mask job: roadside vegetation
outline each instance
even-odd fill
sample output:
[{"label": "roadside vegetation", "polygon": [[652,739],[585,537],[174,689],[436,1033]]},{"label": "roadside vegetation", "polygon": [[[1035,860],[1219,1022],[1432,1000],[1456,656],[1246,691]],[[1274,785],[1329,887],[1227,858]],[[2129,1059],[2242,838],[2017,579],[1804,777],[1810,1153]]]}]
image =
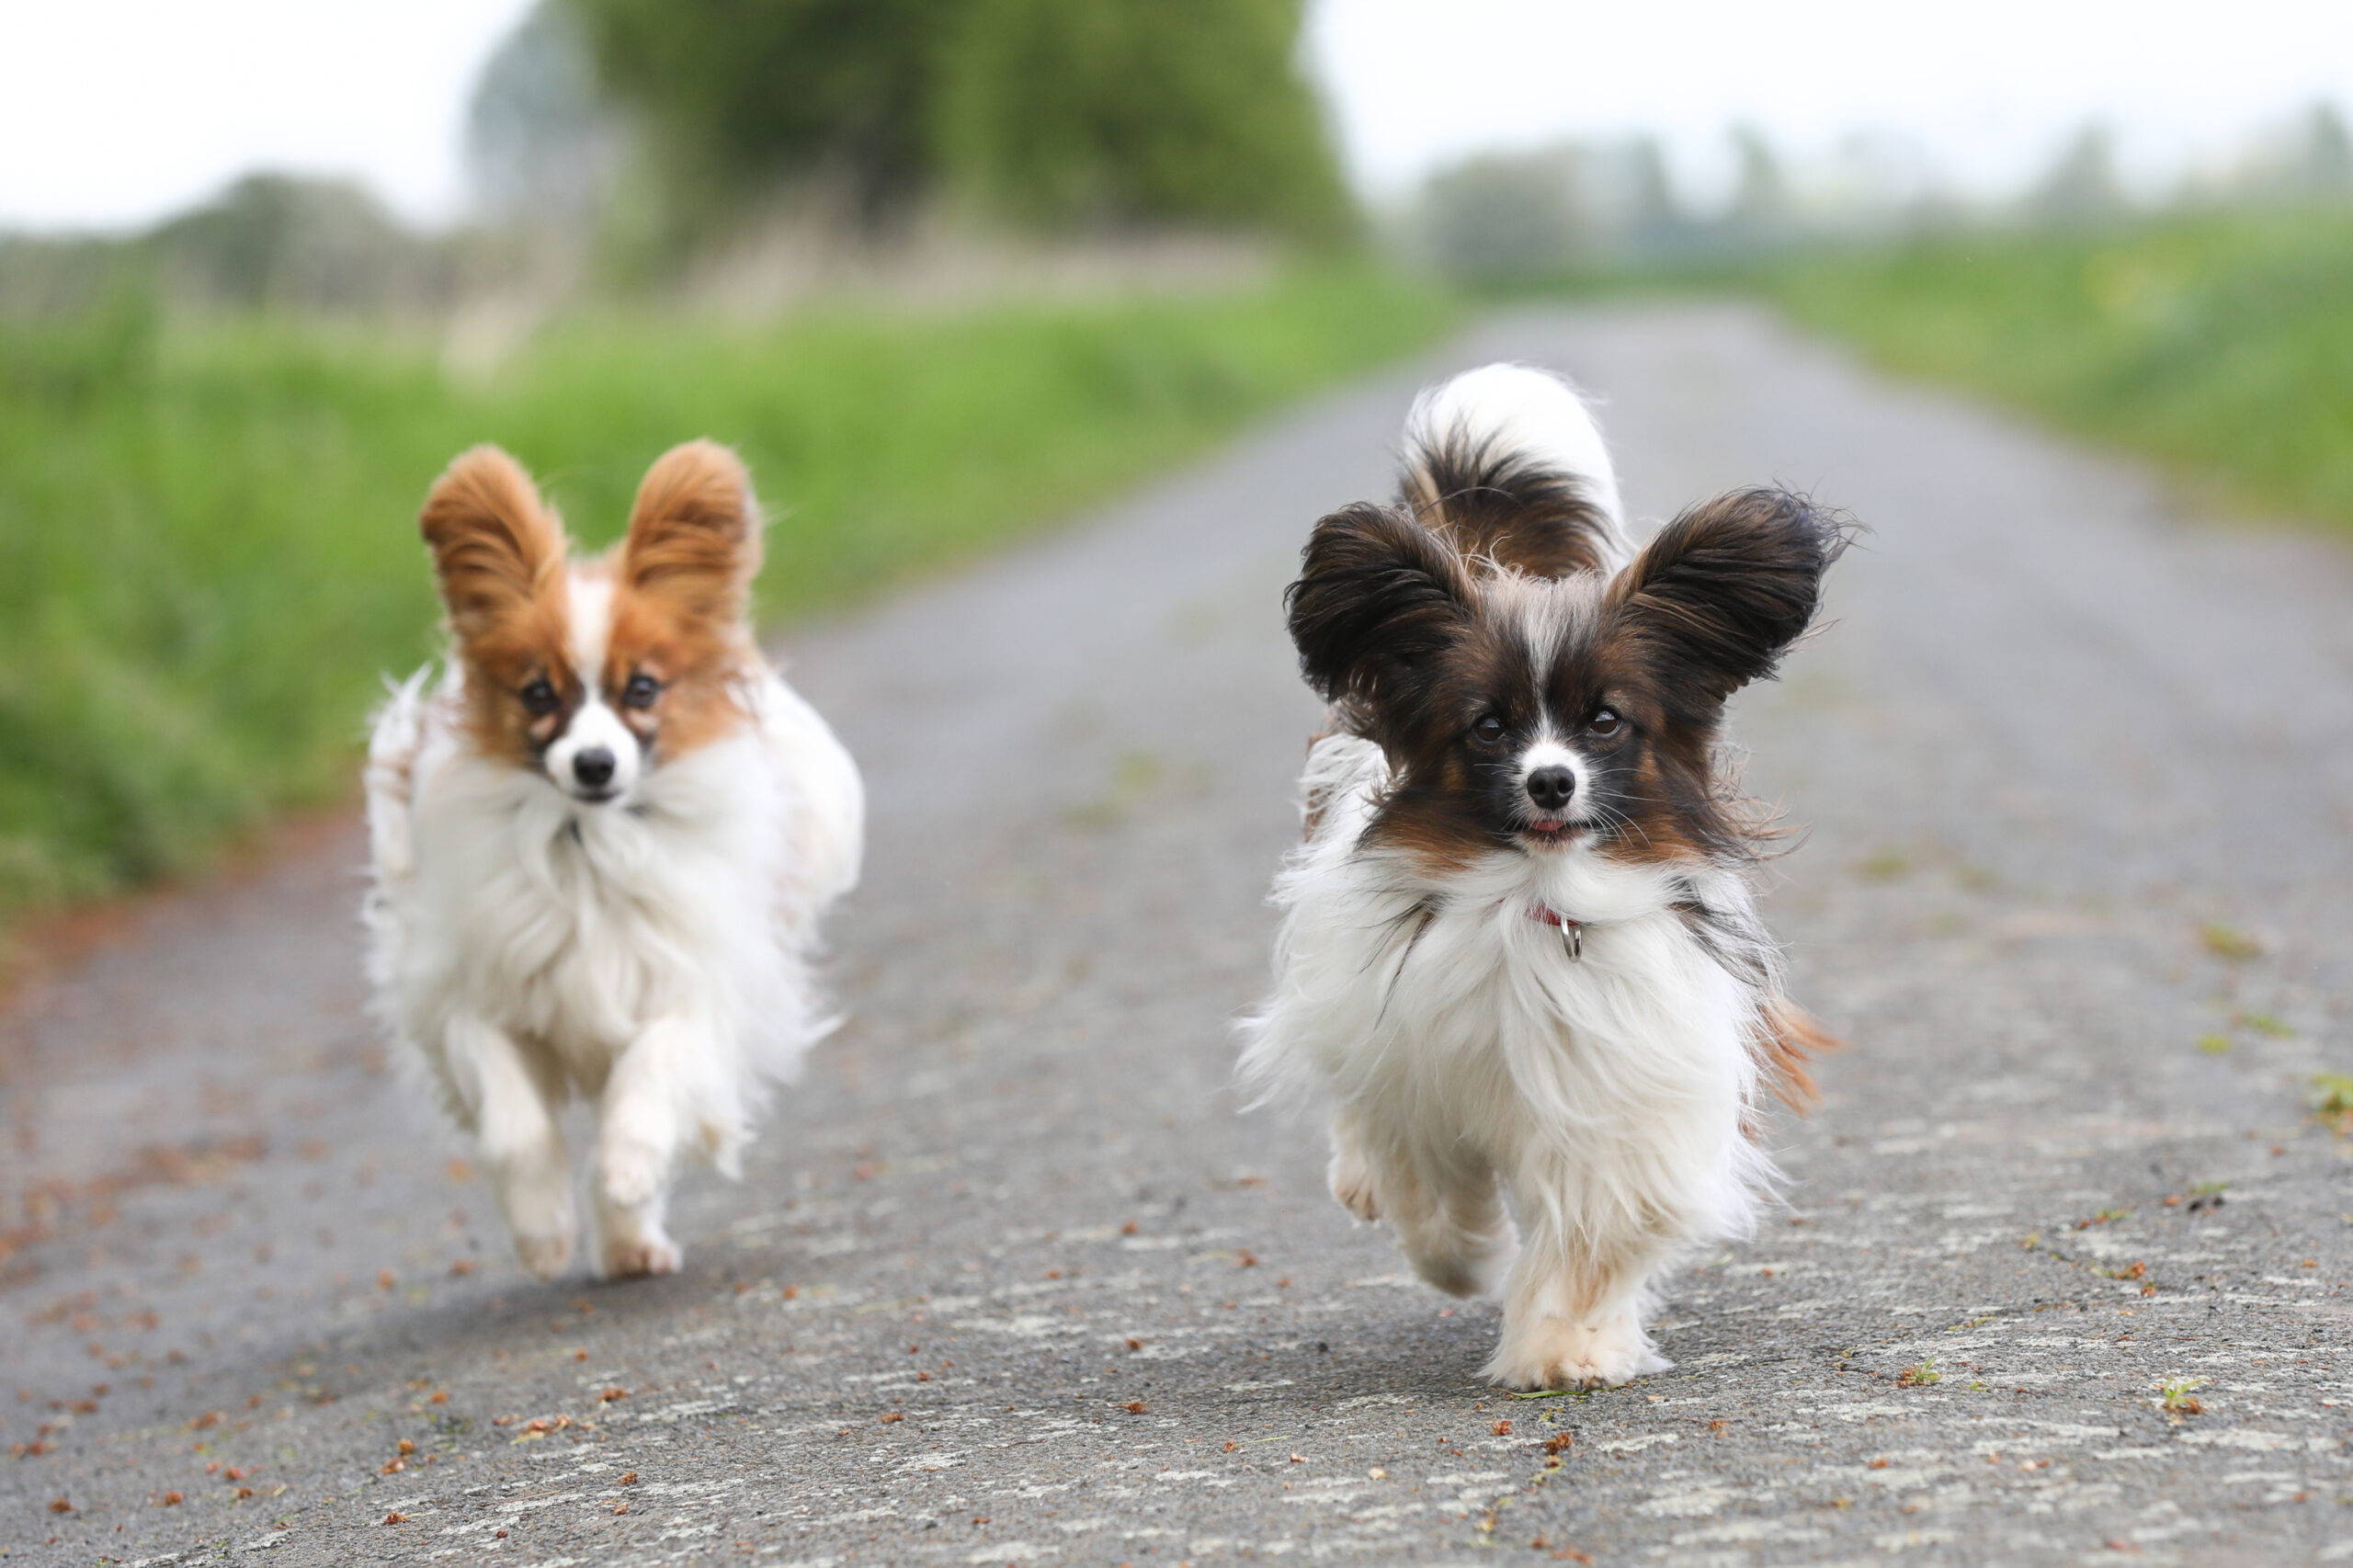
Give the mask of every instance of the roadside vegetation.
[{"label": "roadside vegetation", "polygon": [[1802,325],[1855,343],[1881,367],[1948,383],[2035,415],[2065,430],[2140,452],[2186,477],[2218,480],[2247,503],[2353,528],[2353,209],[2333,208],[2183,214],[2096,229],[1958,233],[1918,240],[1896,248],[1817,253],[1734,276],[1737,285],[1762,292]]},{"label": "roadside vegetation", "polygon": [[1517,297],[1717,293],[1768,300],[1802,326],[1855,344],[1881,368],[1979,393],[2073,433],[2139,453],[2254,507],[2353,528],[2353,132],[2337,104],[2322,100],[2208,150],[2161,192],[2123,178],[2111,129],[2083,125],[2031,184],[1998,198],[1952,188],[1900,143],[1860,134],[1790,157],[1751,128],[1730,133],[1735,180],[1729,200],[1695,206],[1677,189],[1663,146],[1639,134],[1473,156],[1432,175],[1393,223],[1399,246],[1474,292]]},{"label": "roadside vegetation", "polygon": [[906,575],[941,571],[1196,453],[1288,400],[1412,352],[1455,319],[1454,295],[1371,261],[1313,89],[1298,70],[1303,0],[1205,0],[1182,20],[1111,0],[540,0],[483,70],[468,117],[474,219],[448,232],[413,231],[359,188],[262,171],[138,234],[0,236],[0,918],[193,869],[271,811],[347,795],[378,681],[430,655],[436,611],[413,514],[432,477],[464,446],[502,442],[539,475],[586,544],[609,540],[648,462],[675,441],[707,435],[740,448],[774,517],[760,607],[771,621],[838,610]]},{"label": "roadside vegetation", "polygon": [[1063,304],[1002,301],[950,313],[811,309],[760,326],[648,307],[588,309],[555,324],[485,380],[445,374],[434,335],[317,318],[172,314],[129,289],[72,313],[0,319],[0,911],[97,894],[200,864],[229,836],[274,809],[345,793],[379,678],[428,656],[436,612],[413,510],[454,452],[478,440],[505,443],[540,477],[586,543],[617,534],[642,469],[672,442],[706,434],[740,447],[774,516],[761,602],[770,618],[838,609],[906,575],[939,571],[1196,452],[1287,400],[1409,352],[1444,330],[1455,309],[1446,292],[1357,264],[1302,264],[1259,286]]},{"label": "roadside vegetation", "polygon": [[2118,186],[2105,136],[2092,127],[2009,209],[1968,210],[1891,177],[1859,142],[1834,170],[1789,165],[1753,130],[1735,132],[1737,189],[1720,210],[1684,203],[1660,146],[1641,137],[1470,158],[1382,215],[1357,209],[1300,60],[1304,0],[1202,0],[1181,19],[1117,0],[539,0],[483,70],[468,117],[475,222],[431,234],[404,227],[359,188],[262,172],[140,234],[0,236],[0,917],[191,869],[269,812],[344,794],[379,678],[428,656],[436,612],[412,514],[431,477],[463,446],[495,439],[534,470],[590,545],[617,531],[644,465],[676,440],[710,435],[741,449],[775,515],[761,607],[772,621],[839,608],[909,574],[939,571],[1180,460],[1289,400],[1432,342],[1477,294],[1705,288],[1761,296],[1897,371],[1945,381],[2238,486],[2254,501],[2353,524],[2353,136],[2321,105],[2218,185],[2148,216]]}]

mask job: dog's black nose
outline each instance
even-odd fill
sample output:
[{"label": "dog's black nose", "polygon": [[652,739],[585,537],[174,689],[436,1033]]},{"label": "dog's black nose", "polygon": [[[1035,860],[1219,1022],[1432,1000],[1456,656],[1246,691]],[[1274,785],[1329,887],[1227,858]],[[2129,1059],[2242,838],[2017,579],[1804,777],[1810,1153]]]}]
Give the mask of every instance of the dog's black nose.
[{"label": "dog's black nose", "polygon": [[599,789],[609,783],[616,770],[616,757],[608,748],[598,746],[583,749],[574,756],[573,770],[579,784],[588,789]]},{"label": "dog's black nose", "polygon": [[1576,789],[1575,774],[1566,767],[1539,767],[1528,776],[1525,786],[1528,795],[1540,811],[1558,812],[1569,802]]}]

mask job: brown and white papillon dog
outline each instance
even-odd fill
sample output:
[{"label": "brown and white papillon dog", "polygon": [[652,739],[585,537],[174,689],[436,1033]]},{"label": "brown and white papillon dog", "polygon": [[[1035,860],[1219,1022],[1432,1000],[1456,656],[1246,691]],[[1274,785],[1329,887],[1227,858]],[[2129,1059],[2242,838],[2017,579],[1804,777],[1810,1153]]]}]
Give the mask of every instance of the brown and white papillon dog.
[{"label": "brown and white papillon dog", "polygon": [[1302,778],[1307,833],[1275,885],[1281,918],[1274,993],[1245,1023],[1244,1076],[1264,1097],[1292,1091],[1330,1107],[1332,1193],[1361,1220],[1385,1219],[1422,1278],[1458,1296],[1502,1289],[1504,1327],[1486,1375],[1511,1389],[1605,1387],[1665,1367],[1644,1327],[1659,1274],[1696,1244],[1745,1233],[1773,1176],[1756,1138],[1765,1092],[1802,1102],[1807,1055],[1833,1042],[1782,996],[1778,950],[1759,923],[1745,874],[1767,829],[1733,792],[1718,743],[1726,699],[1774,668],[1815,614],[1822,577],[1847,537],[1842,526],[1781,490],[1742,490],[1691,507],[1636,551],[1624,532],[1614,474],[1598,430],[1574,388],[1538,369],[1495,364],[1424,393],[1409,418],[1399,502],[1350,506],[1316,523],[1288,598],[1290,628],[1308,681],[1332,706]]},{"label": "brown and white papillon dog", "polygon": [[366,778],[372,856],[370,975],[391,1029],[415,1050],[449,1114],[476,1138],[524,1265],[545,1277],[568,1267],[577,1229],[573,1169],[558,1115],[575,1096],[594,1102],[597,1126],[593,1187],[599,1267],[609,1276],[669,1273],[681,1259],[663,1223],[668,1187],[682,1158],[700,1155],[733,1176],[762,1102],[828,1027],[810,971],[819,915],[858,880],[863,836],[863,789],[855,765],[826,725],[761,654],[746,616],[763,524],[742,463],[727,449],[699,441],[672,449],[644,477],[622,542],[602,557],[576,560],[560,521],[514,460],[490,446],[462,454],[432,488],[420,517],[451,633],[445,674],[424,669],[397,688],[375,720]]}]

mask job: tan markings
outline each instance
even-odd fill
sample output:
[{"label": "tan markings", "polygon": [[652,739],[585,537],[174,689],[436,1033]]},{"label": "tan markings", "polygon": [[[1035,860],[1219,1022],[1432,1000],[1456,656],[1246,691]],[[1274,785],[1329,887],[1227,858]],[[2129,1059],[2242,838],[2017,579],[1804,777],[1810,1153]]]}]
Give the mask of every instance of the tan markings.
[{"label": "tan markings", "polygon": [[[435,483],[420,514],[420,530],[431,553],[450,630],[466,677],[468,727],[481,750],[523,763],[584,695],[566,652],[566,543],[560,525],[520,465],[495,446],[479,446],[460,456]],[[532,679],[548,678],[563,703],[555,714],[534,718],[518,695]]]},{"label": "tan markings", "polygon": [[[655,462],[640,487],[626,538],[610,563],[617,584],[602,680],[609,699],[631,728],[667,756],[681,755],[733,732],[745,720],[737,687],[757,669],[758,654],[746,619],[750,586],[761,560],[760,520],[744,465],[731,450],[710,441],[696,441],[675,448]],[[662,683],[662,693],[652,710],[629,710],[620,701],[631,676],[642,671]]]},{"label": "tan markings", "polygon": [[1818,1102],[1819,1095],[1810,1073],[1810,1062],[1822,1054],[1842,1049],[1844,1042],[1833,1035],[1817,1020],[1785,997],[1769,998],[1761,1010],[1758,1028],[1751,1034],[1750,1048],[1772,1093],[1793,1111],[1804,1116]]}]

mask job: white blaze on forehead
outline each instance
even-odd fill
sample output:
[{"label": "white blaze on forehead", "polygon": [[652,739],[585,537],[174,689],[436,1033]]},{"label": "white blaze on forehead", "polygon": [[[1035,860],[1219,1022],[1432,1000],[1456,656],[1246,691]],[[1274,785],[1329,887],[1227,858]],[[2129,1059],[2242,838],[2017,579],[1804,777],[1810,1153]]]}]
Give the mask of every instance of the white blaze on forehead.
[{"label": "white blaze on forehead", "polygon": [[1602,587],[1587,574],[1557,580],[1515,576],[1499,579],[1489,589],[1491,598],[1516,626],[1541,686],[1548,685],[1555,664],[1578,642],[1597,615]]},{"label": "white blaze on forehead", "polygon": [[568,605],[570,650],[580,683],[592,694],[600,689],[606,650],[609,635],[613,596],[613,581],[606,574],[574,571],[570,578]]},{"label": "white blaze on forehead", "polygon": [[582,790],[574,763],[584,751],[602,750],[611,755],[614,769],[604,789],[615,796],[625,796],[637,781],[643,762],[638,739],[607,701],[601,684],[610,626],[613,594],[612,580],[602,574],[574,573],[570,581],[570,653],[585,694],[582,704],[541,756],[544,767],[551,781],[571,793]]}]

